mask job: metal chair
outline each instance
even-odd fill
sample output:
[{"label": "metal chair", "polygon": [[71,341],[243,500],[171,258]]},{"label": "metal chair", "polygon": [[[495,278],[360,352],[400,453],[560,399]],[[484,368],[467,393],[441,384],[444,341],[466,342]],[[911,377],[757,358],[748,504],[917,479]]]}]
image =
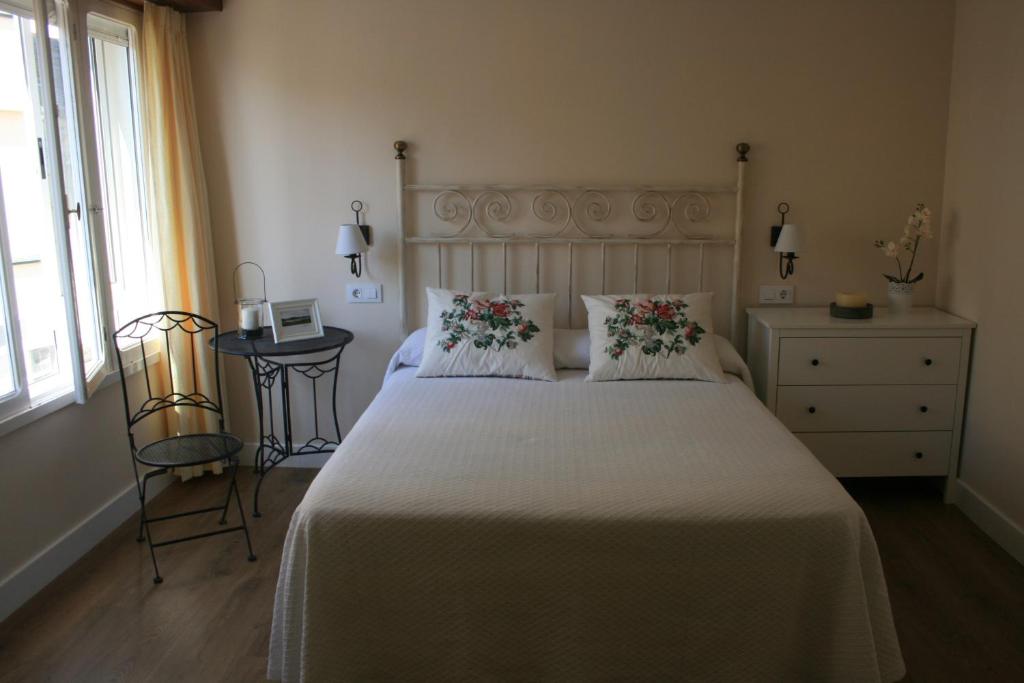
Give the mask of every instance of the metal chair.
[{"label": "metal chair", "polygon": [[[236,479],[239,462],[238,454],[243,445],[240,439],[224,431],[224,418],[219,367],[218,324],[197,314],[179,311],[164,311],[142,316],[124,325],[112,335],[119,368],[133,467],[139,495],[141,515],[137,542],[148,541],[154,569],[154,583],[162,583],[154,548],[241,530],[245,535],[250,561],[255,560]],[[150,518],[146,512],[146,488],[150,478],[169,473],[172,468],[207,464],[224,460],[230,469],[230,482],[224,505]],[[150,417],[161,414],[168,409],[208,410],[218,416],[219,433],[203,433],[172,436],[137,448],[134,432],[135,426]],[[219,524],[224,525],[233,494],[241,517],[241,525],[193,535],[154,542],[150,525],[164,520],[217,511],[221,512]],[[148,365],[143,343],[154,339],[163,347],[166,370],[160,368],[161,379],[168,381],[168,394],[154,393],[157,378],[150,373],[157,370]],[[136,410],[132,410],[125,367],[128,362],[138,363],[145,376],[145,398]],[[216,386],[215,398],[203,393],[198,385],[199,363],[211,350]],[[191,378],[191,387],[175,387],[175,369],[187,368],[182,362],[190,363],[190,371],[178,375]],[[212,333],[212,343],[203,343],[203,333]],[[154,468],[140,476],[139,464]],[[130,348],[138,357],[124,358]]]}]

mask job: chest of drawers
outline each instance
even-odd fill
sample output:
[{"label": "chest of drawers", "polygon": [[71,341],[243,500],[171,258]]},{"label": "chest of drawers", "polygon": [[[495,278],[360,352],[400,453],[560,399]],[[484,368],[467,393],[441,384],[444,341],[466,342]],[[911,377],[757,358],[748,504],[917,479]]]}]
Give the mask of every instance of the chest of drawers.
[{"label": "chest of drawers", "polygon": [[902,316],[890,316],[886,309],[876,309],[874,318],[866,320],[843,320],[830,317],[826,308],[748,308],[748,359],[759,398],[837,476],[945,476],[947,501],[958,470],[960,441],[973,323],[932,308],[917,308]]}]

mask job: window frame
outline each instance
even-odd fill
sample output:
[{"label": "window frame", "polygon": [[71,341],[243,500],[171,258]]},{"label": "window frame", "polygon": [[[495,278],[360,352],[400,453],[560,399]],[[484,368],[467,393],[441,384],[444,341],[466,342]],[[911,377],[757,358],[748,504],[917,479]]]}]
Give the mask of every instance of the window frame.
[{"label": "window frame", "polygon": [[[88,115],[91,111],[91,93],[82,86],[83,78],[78,18],[76,14],[89,0],[35,0],[40,4],[53,6],[57,26],[67,33],[67,55],[55,66],[51,55],[46,58],[51,75],[56,67],[62,70],[64,98],[69,102],[70,110],[66,113],[69,150],[60,149],[62,157],[71,152],[78,162],[68,165],[66,157],[61,160],[75,173],[74,184],[78,186],[79,203],[77,219],[84,233],[88,272],[86,278],[91,281],[87,292],[78,291],[76,267],[70,237],[70,201],[66,192],[62,194],[68,226],[67,256],[62,268],[71,279],[70,289],[74,306],[74,327],[76,338],[71,341],[73,347],[77,344],[75,400],[83,404],[96,390],[111,366],[108,329],[105,258],[106,246],[103,231],[96,231],[97,204],[94,199],[93,170],[97,162],[94,134]],[[83,341],[86,335],[95,335],[97,358],[87,368]],[[93,308],[96,315],[95,328],[86,330],[81,326],[81,310],[84,305]],[[54,105],[53,116],[58,114]],[[66,177],[62,184],[67,188]]]}]

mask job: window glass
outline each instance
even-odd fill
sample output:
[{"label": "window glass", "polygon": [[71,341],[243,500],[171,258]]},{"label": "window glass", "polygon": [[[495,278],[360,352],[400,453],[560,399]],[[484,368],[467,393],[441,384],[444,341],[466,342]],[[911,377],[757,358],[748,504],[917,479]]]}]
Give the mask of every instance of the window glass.
[{"label": "window glass", "polygon": [[109,275],[116,326],[160,308],[159,284],[151,277],[153,257],[145,212],[141,152],[141,140],[137,100],[136,74],[129,31],[90,14],[90,60],[96,140],[100,163]]},{"label": "window glass", "polygon": [[33,399],[53,393],[65,392],[73,386],[73,380],[65,304],[61,284],[61,265],[55,240],[54,218],[55,214],[45,162],[45,127],[40,99],[42,86],[34,48],[35,21],[0,11],[0,181],[3,185],[4,217],[9,253],[5,254],[12,277],[8,292],[17,310],[17,324],[24,356],[27,387]]}]

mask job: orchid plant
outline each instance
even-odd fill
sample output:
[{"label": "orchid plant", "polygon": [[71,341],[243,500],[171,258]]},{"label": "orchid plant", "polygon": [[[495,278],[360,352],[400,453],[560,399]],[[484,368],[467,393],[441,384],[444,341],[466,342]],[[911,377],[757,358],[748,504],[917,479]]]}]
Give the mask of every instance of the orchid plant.
[{"label": "orchid plant", "polygon": [[[881,249],[886,256],[896,260],[898,275],[883,274],[886,279],[893,283],[903,283],[912,284],[923,280],[924,272],[919,272],[916,276],[912,276],[912,271],[920,243],[922,238],[929,239],[933,237],[931,222],[931,211],[922,203],[918,203],[908,219],[899,242],[878,240],[874,242],[875,247]],[[900,256],[909,257],[905,271]]]}]

